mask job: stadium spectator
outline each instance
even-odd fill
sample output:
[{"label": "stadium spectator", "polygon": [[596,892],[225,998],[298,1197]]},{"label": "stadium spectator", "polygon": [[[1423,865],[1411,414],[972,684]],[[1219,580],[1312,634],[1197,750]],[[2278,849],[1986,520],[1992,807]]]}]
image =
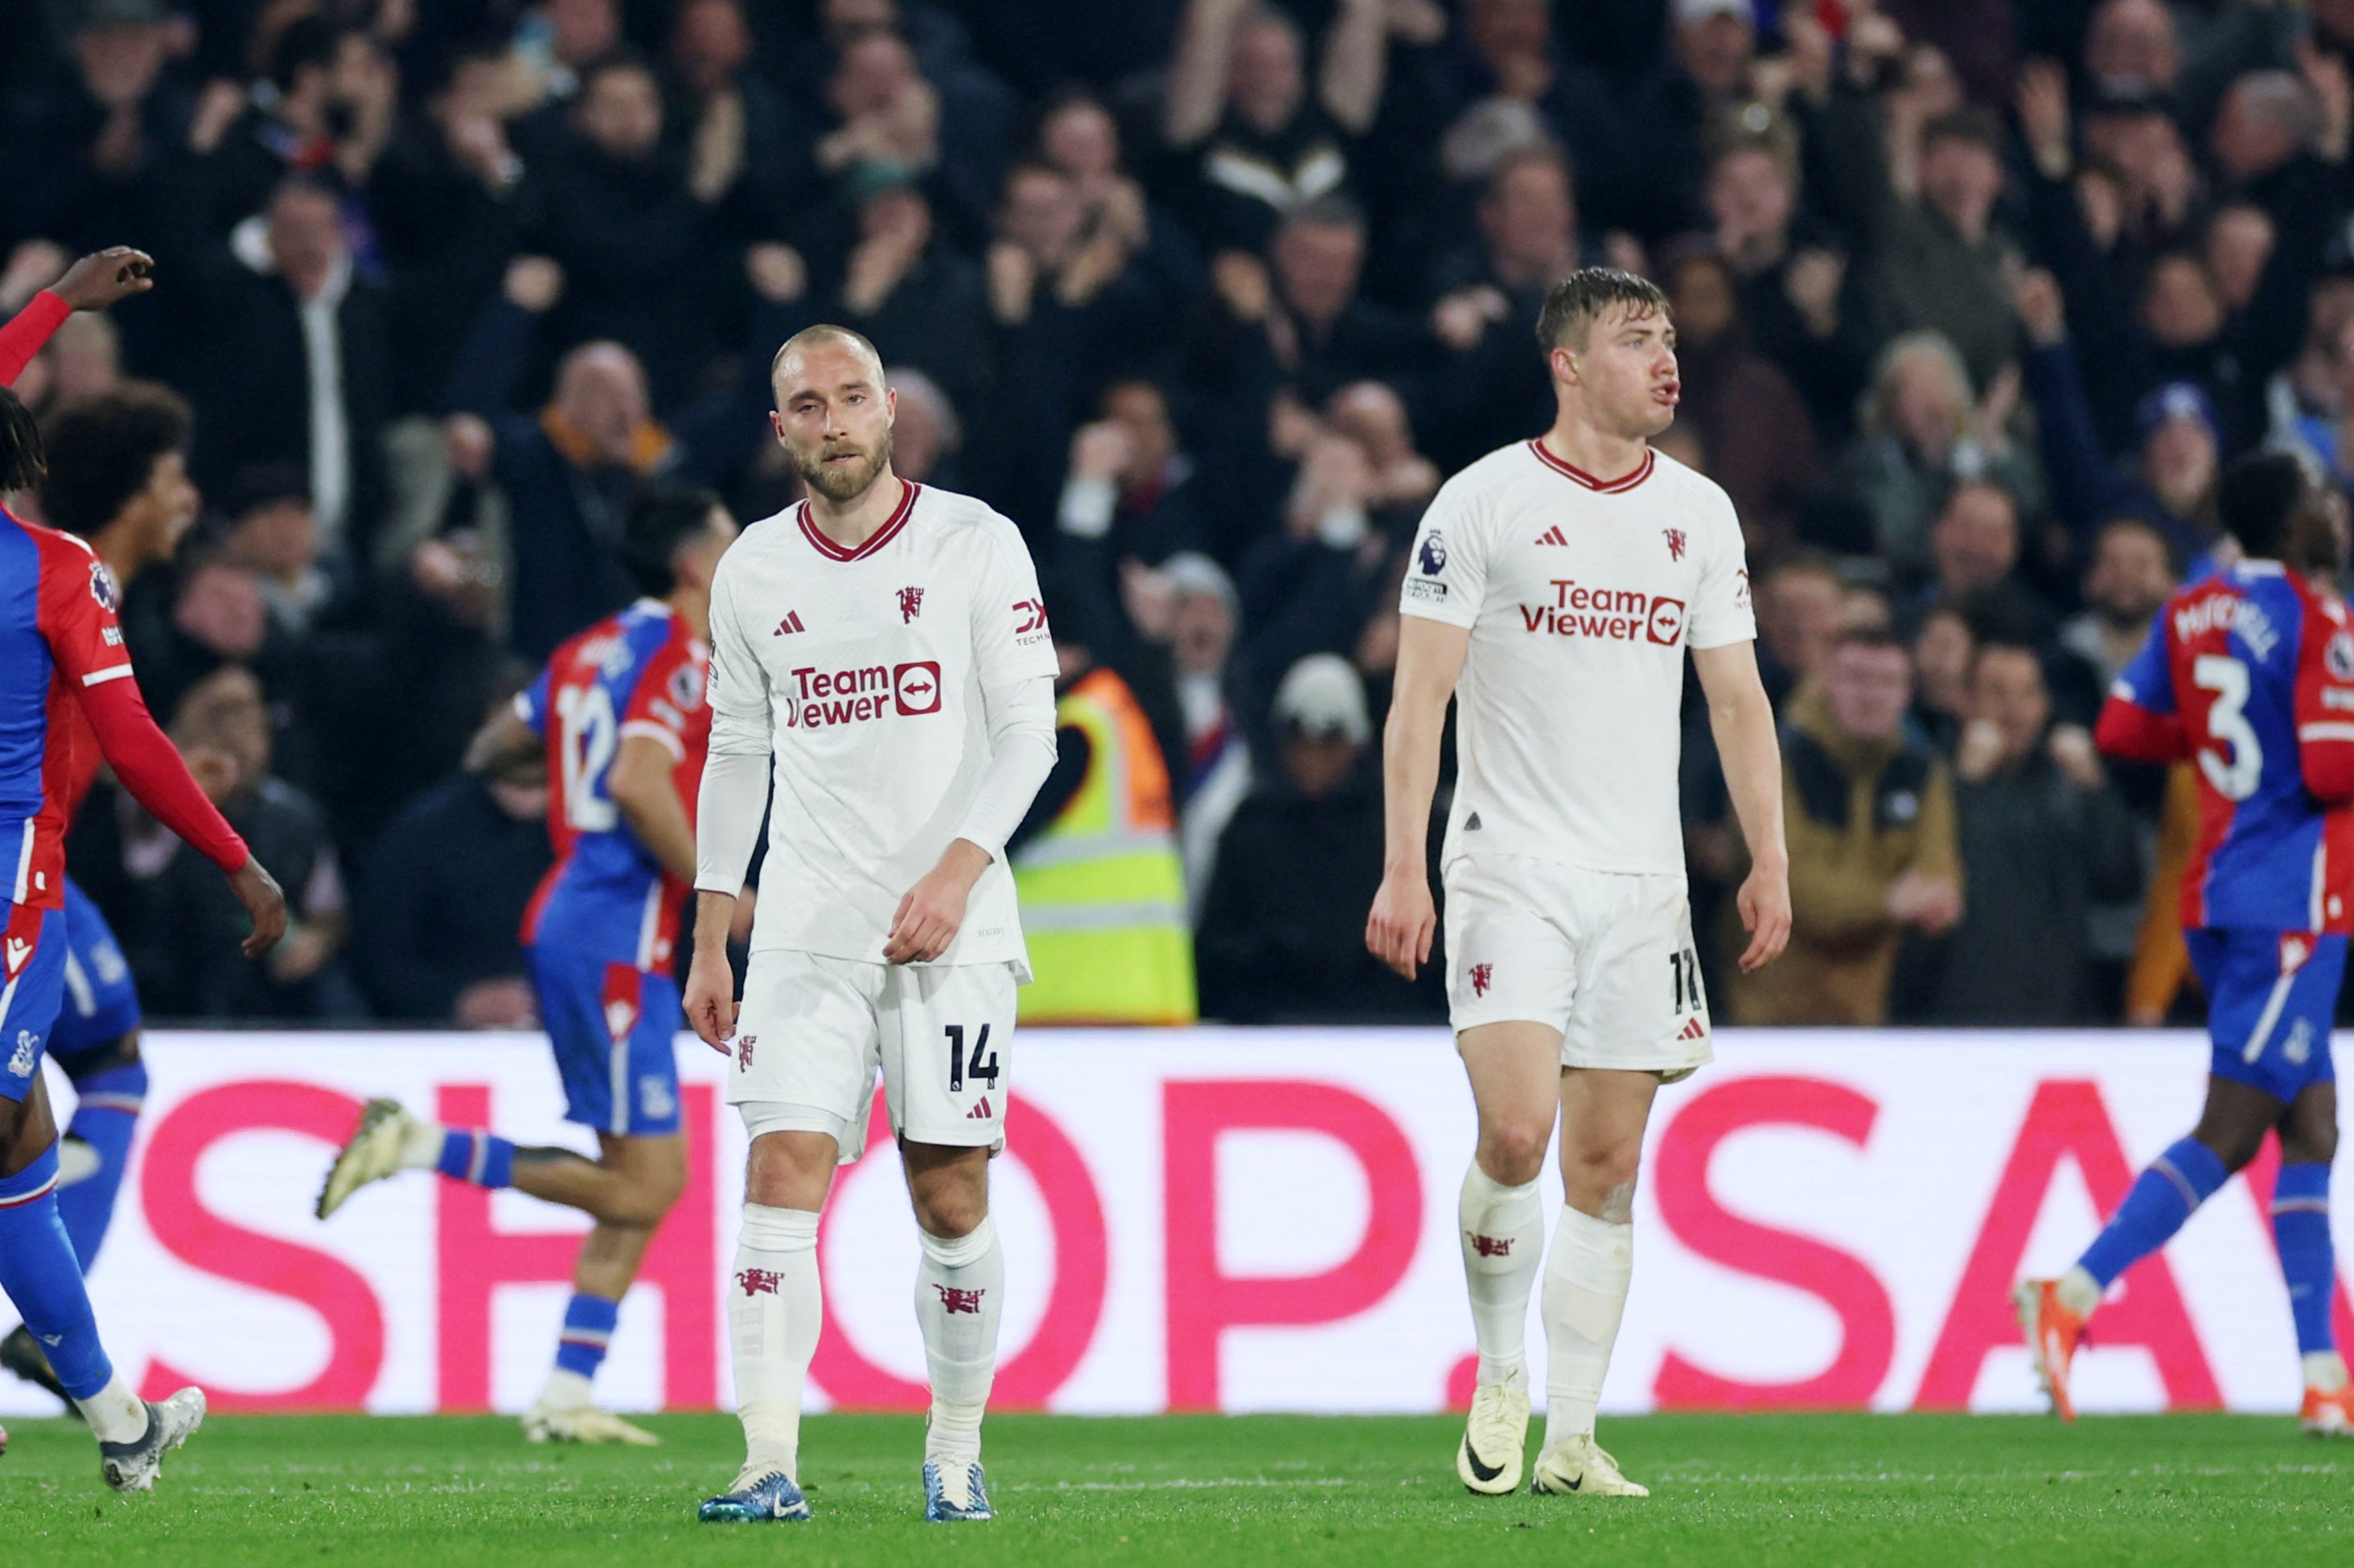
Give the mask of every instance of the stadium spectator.
[{"label": "stadium spectator", "polygon": [[175,181],[187,177],[182,150],[196,104],[186,84],[168,69],[173,51],[173,8],[164,0],[96,0],[75,9],[62,59],[40,73],[0,111],[0,173],[12,209],[2,222],[15,237],[42,236],[71,254],[95,250],[130,232],[156,233]]},{"label": "stadium spectator", "polygon": [[2061,629],[2061,646],[2092,664],[2104,692],[2141,647],[2155,616],[2174,590],[2177,579],[2164,537],[2156,528],[2135,517],[2112,520],[2097,535],[2083,586],[2084,610]]},{"label": "stadium spectator", "polygon": [[1879,1023],[1889,1017],[1891,983],[1902,938],[1910,930],[1936,936],[1952,927],[1964,910],[1952,779],[1945,764],[1904,730],[1912,683],[1909,655],[1888,631],[1855,630],[1843,634],[1824,660],[1820,683],[1806,687],[1787,705],[1782,732],[1793,919],[1791,942],[1781,961],[1755,974],[1727,971],[1731,1017],[1743,1023]]},{"label": "stadium spectator", "polygon": [[1797,146],[1785,122],[1780,134],[1747,135],[1731,142],[1711,164],[1705,192],[1714,244],[1735,275],[1740,311],[1757,351],[1782,371],[1799,392],[1824,441],[1841,442],[1852,432],[1856,403],[1871,368],[1872,343],[1865,303],[1850,257],[1832,229],[1801,211]]},{"label": "stadium spectator", "polygon": [[1376,0],[1343,0],[1335,6],[1311,93],[1307,44],[1297,23],[1283,11],[1248,0],[1191,0],[1171,70],[1162,130],[1172,154],[1193,164],[1192,185],[1182,199],[1206,251],[1256,253],[1264,249],[1282,219],[1305,204],[1345,191],[1350,180],[1350,140],[1371,129],[1381,99],[1386,56],[1386,7]]},{"label": "stadium spectator", "polygon": [[2090,907],[2138,895],[2145,871],[2134,821],[2110,785],[2089,733],[2081,726],[2052,724],[2052,704],[2039,653],[2022,643],[1989,641],[1977,650],[1970,675],[1970,714],[1954,760],[1958,836],[1968,894],[1967,912],[1945,940],[1925,954],[1907,991],[1907,1016],[1944,1024],[2011,1025],[2077,1023],[2095,1018]]},{"label": "stadium spectator", "polygon": [[1708,474],[1724,488],[1742,521],[1752,571],[1764,569],[1797,546],[1801,512],[1819,477],[1813,424],[1803,401],[1785,376],[1754,349],[1740,313],[1739,296],[1727,261],[1712,250],[1693,248],[1666,262],[1664,281],[1676,316],[1682,388],[1678,422],[1688,424],[1709,455]]},{"label": "stadium spectator", "polygon": [[1364,763],[1373,734],[1361,680],[1345,658],[1317,652],[1291,666],[1278,688],[1271,713],[1278,770],[1242,801],[1219,839],[1215,863],[1197,918],[1197,963],[1204,1015],[1235,1022],[1423,1020],[1441,1014],[1435,974],[1411,983],[1388,971],[1366,950],[1360,908],[1369,906],[1381,879],[1381,800]]},{"label": "stadium spectator", "polygon": [[1872,517],[1879,552],[1900,577],[1917,578],[1928,569],[1927,534],[1948,490],[1958,480],[1985,477],[1999,481],[2024,501],[2041,495],[2040,479],[2025,451],[2012,444],[2005,428],[2019,382],[2007,376],[1977,402],[1966,368],[1950,343],[1934,333],[1908,333],[1891,341],[1881,354],[1859,436],[1844,460],[1843,483],[1866,504]]},{"label": "stadium spectator", "polygon": [[918,185],[878,168],[862,173],[854,184],[856,237],[831,305],[830,319],[841,320],[869,336],[887,362],[909,364],[938,381],[960,410],[980,410],[995,378],[989,302],[981,269],[938,233],[931,202]]},{"label": "stadium spectator", "polygon": [[391,408],[393,348],[387,299],[383,286],[360,273],[347,245],[336,196],[317,179],[299,175],[270,195],[262,224],[246,227],[180,278],[197,313],[182,361],[201,410],[192,462],[199,484],[226,494],[239,472],[265,464],[293,464],[307,475],[323,556],[348,573],[366,560],[372,529],[385,502],[382,434]]},{"label": "stadium spectator", "polygon": [[657,423],[642,367],[627,349],[612,342],[593,342],[571,350],[558,366],[554,398],[534,418],[507,408],[535,319],[554,306],[567,285],[562,269],[545,257],[521,257],[510,264],[502,290],[475,322],[452,373],[447,435],[451,463],[467,480],[497,482],[511,513],[510,643],[523,658],[543,660],[563,639],[628,602],[632,595],[614,556],[628,498],[640,481],[658,473],[686,482],[708,482],[732,471],[759,440],[769,402],[766,344],[780,343],[804,282],[799,270],[755,249],[747,270],[769,307],[754,312],[752,353],[732,386]]},{"label": "stadium spectator", "polygon": [[488,778],[458,772],[413,800],[384,829],[364,863],[355,894],[354,959],[357,981],[377,1016],[390,1020],[454,1022],[472,1027],[531,1027],[536,1021],[536,1005],[519,938],[525,908],[553,860],[546,826],[548,782],[544,761],[535,763]]},{"label": "stadium spectator", "polygon": [[209,869],[125,799],[121,854],[135,894],[134,916],[116,927],[149,1009],[160,1016],[250,1019],[322,1017],[355,1011],[339,991],[347,983],[329,968],[343,946],[349,921],[336,858],[318,804],[271,774],[271,735],[260,683],[241,666],[227,665],[195,683],[178,702],[169,731],[198,782],[248,843],[261,845],[286,872],[290,919],[287,938],[260,964],[244,959],[234,945],[247,928],[242,909]]}]

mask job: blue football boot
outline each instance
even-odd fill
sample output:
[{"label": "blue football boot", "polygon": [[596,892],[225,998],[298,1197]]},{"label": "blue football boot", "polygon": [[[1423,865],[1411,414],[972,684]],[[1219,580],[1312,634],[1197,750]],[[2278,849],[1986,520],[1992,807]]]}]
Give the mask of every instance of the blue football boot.
[{"label": "blue football boot", "polygon": [[928,1522],[985,1521],[994,1517],[987,1495],[983,1467],[977,1459],[968,1462],[926,1460],[923,1467]]},{"label": "blue football boot", "polygon": [[793,1480],[780,1470],[747,1468],[728,1491],[705,1500],[699,1506],[698,1518],[701,1522],[742,1523],[802,1521],[811,1515],[804,1495]]}]

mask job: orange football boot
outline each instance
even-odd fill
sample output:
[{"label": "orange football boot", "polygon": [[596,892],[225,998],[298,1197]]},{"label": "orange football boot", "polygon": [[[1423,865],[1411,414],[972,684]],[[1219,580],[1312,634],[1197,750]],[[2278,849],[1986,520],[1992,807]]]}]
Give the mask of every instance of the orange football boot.
[{"label": "orange football boot", "polygon": [[2300,1424],[2305,1433],[2317,1437],[2338,1436],[2354,1436],[2354,1383],[2327,1393],[2310,1387],[2306,1390],[2300,1417]]},{"label": "orange football boot", "polygon": [[2056,1414],[2064,1422],[2073,1422],[2075,1416],[2070,1386],[2073,1359],[2084,1336],[2085,1319],[2069,1309],[2059,1298],[2056,1280],[2023,1280],[2014,1287],[2013,1298],[2020,1322],[2037,1372]]}]

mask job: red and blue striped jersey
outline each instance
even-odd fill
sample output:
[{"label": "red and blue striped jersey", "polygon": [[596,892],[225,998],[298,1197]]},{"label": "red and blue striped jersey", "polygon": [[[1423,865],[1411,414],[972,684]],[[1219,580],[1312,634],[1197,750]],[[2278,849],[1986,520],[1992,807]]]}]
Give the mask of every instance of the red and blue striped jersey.
[{"label": "red and blue striped jersey", "polygon": [[670,876],[625,822],[607,787],[622,740],[634,736],[655,740],[673,758],[673,781],[692,821],[710,731],[710,712],[705,701],[709,648],[665,603],[642,599],[561,644],[531,688],[516,699],[519,715],[546,740],[550,785],[549,832],[557,859],[527,913],[523,939],[590,948],[648,970],[667,967],[675,946],[679,911],[689,890],[688,881]]},{"label": "red and blue striped jersey", "polygon": [[133,674],[118,619],[113,578],[86,545],[71,535],[31,525],[0,511],[0,874],[11,885],[11,902],[39,907],[63,906],[64,831],[97,766],[96,738],[79,712],[80,692]]},{"label": "red and blue striped jersey", "polygon": [[2141,652],[2119,676],[2100,719],[2096,737],[2103,752],[2139,761],[2190,760],[2196,766],[2200,800],[2199,839],[2185,874],[2180,906],[2184,927],[2343,933],[2354,929],[2354,631],[2344,606],[2280,563],[2251,559],[2179,591],[2161,610]]}]

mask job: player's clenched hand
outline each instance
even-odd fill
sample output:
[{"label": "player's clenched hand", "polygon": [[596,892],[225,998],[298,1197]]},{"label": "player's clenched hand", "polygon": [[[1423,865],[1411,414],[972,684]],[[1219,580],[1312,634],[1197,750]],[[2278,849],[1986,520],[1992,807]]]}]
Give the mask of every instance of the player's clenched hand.
[{"label": "player's clenched hand", "polygon": [[249,858],[242,867],[229,875],[229,887],[252,921],[253,930],[240,946],[247,958],[259,958],[276,945],[287,931],[288,918],[285,898],[281,888],[258,860]]},{"label": "player's clenched hand", "polygon": [[953,941],[960,927],[971,887],[991,862],[988,853],[968,840],[957,839],[944,853],[938,863],[909,890],[898,906],[884,950],[885,961],[896,964],[933,960],[940,956]]},{"label": "player's clenched hand", "polygon": [[1737,894],[1737,909],[1744,929],[1752,939],[1738,961],[1743,972],[1754,972],[1773,961],[1785,949],[1791,931],[1792,916],[1787,864],[1760,863],[1755,865]]},{"label": "player's clenched hand", "polygon": [[1370,911],[1366,935],[1367,948],[1381,961],[1408,980],[1414,980],[1419,966],[1429,959],[1437,927],[1436,906],[1425,872],[1391,871],[1385,874]]},{"label": "player's clenched hand", "polygon": [[145,252],[128,247],[118,246],[88,255],[75,261],[51,288],[74,311],[101,311],[120,300],[153,289],[153,258]]},{"label": "player's clenched hand", "polygon": [[724,948],[715,951],[698,946],[691,963],[682,1002],[691,1028],[706,1045],[724,1055],[731,1054],[730,1044],[735,1032],[737,1006],[735,997],[732,969]]}]

